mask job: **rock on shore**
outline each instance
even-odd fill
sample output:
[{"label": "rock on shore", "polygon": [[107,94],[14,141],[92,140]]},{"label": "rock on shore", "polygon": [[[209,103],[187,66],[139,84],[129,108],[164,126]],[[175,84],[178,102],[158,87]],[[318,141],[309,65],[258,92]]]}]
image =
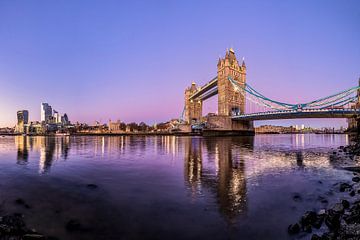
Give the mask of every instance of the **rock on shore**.
[{"label": "rock on shore", "polygon": [[288,229],[288,233],[292,235],[298,234],[302,232],[306,234],[312,233],[311,240],[341,240],[345,239],[354,240],[360,240],[360,166],[359,161],[360,151],[360,142],[346,147],[342,146],[332,152],[330,156],[330,160],[335,167],[337,167],[354,172],[354,176],[352,179],[352,183],[340,183],[335,186],[341,194],[349,193],[351,200],[344,199],[327,209],[323,209],[317,212],[311,211],[306,212],[300,219],[298,223],[289,225]]},{"label": "rock on shore", "polygon": [[54,240],[57,238],[51,237],[47,237],[39,233],[34,229],[29,229],[26,225],[22,214],[14,213],[16,214],[11,215],[7,215],[0,217],[0,239],[3,240],[7,239],[16,240]]}]

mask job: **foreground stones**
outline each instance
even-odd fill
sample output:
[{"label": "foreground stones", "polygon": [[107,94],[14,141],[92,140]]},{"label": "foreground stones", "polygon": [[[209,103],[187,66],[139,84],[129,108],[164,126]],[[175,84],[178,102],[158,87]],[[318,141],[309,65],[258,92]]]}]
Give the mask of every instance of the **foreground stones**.
[{"label": "foreground stones", "polygon": [[[0,216],[0,240],[57,240],[58,238],[51,236],[46,236],[37,232],[35,229],[31,229],[27,227],[24,219],[24,215],[20,213],[16,213],[7,215],[3,216]],[[91,228],[85,226],[77,219],[71,218],[65,223],[64,227],[68,233],[72,232],[87,231]],[[13,203],[21,207],[30,208],[30,207],[23,198],[16,198]],[[94,184],[89,184],[86,186],[90,189],[95,189],[99,187]],[[1,207],[0,211],[2,211]],[[56,212],[60,210],[56,210]]]},{"label": "foreground stones", "polygon": [[[353,184],[345,183],[340,183],[338,186],[338,191],[344,193],[347,191],[352,200],[350,201],[344,199],[340,202],[335,204],[329,209],[323,209],[317,212],[311,211],[306,212],[297,223],[289,225],[288,229],[288,233],[292,235],[302,232],[307,233],[312,233],[315,228],[317,233],[311,235],[311,240],[340,240],[344,239],[353,240],[360,240],[360,201],[357,196],[360,192],[360,177],[356,175],[360,172],[360,167],[356,165],[359,164],[356,159],[360,154],[360,142],[354,145],[345,147],[341,146],[338,152],[334,151],[332,157],[330,157],[330,161],[338,161],[342,164],[350,164],[354,166],[342,167],[347,170],[353,171],[355,176],[352,179]],[[338,153],[339,151],[341,156],[341,154],[346,153],[345,155],[342,155],[342,160]]]},{"label": "foreground stones", "polygon": [[33,240],[37,239],[46,240],[54,240],[57,238],[43,236],[43,235],[36,232],[36,230],[27,228],[23,218],[23,214],[14,214],[12,215],[8,215],[1,217],[0,218],[0,240],[4,239],[21,240]]},{"label": "foreground stones", "polygon": [[305,232],[310,233],[315,229],[320,229],[325,224],[327,231],[320,234],[313,234],[311,240],[322,239],[360,239],[360,201],[355,201],[349,209],[350,203],[344,199],[341,203],[337,203],[331,208],[324,211],[320,211],[317,213],[310,211],[306,212],[301,218],[299,222],[294,224],[289,225],[288,230],[289,234],[297,234],[301,232]]}]

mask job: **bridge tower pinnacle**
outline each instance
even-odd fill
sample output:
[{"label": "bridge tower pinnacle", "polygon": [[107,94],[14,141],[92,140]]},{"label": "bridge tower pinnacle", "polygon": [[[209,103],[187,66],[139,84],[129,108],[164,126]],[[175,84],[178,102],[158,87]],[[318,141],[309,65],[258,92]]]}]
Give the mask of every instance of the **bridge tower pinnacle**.
[{"label": "bridge tower pinnacle", "polygon": [[244,85],[246,82],[246,67],[244,59],[241,66],[236,58],[234,50],[231,48],[227,50],[224,58],[220,58],[217,65],[218,83],[218,114],[222,116],[229,116],[233,113],[240,114],[245,112],[245,96],[239,92],[236,91],[229,80],[228,81],[228,76],[232,77],[236,81],[241,85]]}]

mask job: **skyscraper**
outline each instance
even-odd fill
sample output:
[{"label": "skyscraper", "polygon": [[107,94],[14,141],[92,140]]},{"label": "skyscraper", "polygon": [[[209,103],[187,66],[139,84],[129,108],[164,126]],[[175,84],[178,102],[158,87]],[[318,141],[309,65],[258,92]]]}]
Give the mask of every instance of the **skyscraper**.
[{"label": "skyscraper", "polygon": [[53,116],[56,123],[61,123],[61,115],[55,110],[53,110]]},{"label": "skyscraper", "polygon": [[17,124],[28,124],[29,116],[29,114],[27,110],[20,110],[22,111],[18,111],[17,114]]},{"label": "skyscraper", "polygon": [[28,124],[29,118],[29,114],[27,110],[21,110],[17,112],[17,124],[15,130],[18,133],[24,133],[25,131],[25,124]]},{"label": "skyscraper", "polygon": [[70,124],[69,118],[68,117],[66,113],[65,113],[63,117],[62,115],[62,119],[61,122],[66,125],[69,124]]},{"label": "skyscraper", "polygon": [[47,103],[41,103],[41,121],[44,122],[48,122],[52,116],[52,107]]}]

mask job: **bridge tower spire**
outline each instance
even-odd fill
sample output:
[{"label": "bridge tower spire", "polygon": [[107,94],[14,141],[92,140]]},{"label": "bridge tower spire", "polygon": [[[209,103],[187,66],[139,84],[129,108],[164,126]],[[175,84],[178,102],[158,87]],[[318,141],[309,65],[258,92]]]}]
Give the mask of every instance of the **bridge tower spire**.
[{"label": "bridge tower spire", "polygon": [[233,114],[241,114],[245,112],[245,96],[235,90],[231,83],[228,79],[229,76],[233,78],[237,82],[241,85],[245,85],[246,81],[246,68],[244,60],[241,66],[236,58],[234,50],[231,48],[226,51],[225,57],[219,59],[217,67],[218,81],[218,114],[222,116],[229,116]]}]

